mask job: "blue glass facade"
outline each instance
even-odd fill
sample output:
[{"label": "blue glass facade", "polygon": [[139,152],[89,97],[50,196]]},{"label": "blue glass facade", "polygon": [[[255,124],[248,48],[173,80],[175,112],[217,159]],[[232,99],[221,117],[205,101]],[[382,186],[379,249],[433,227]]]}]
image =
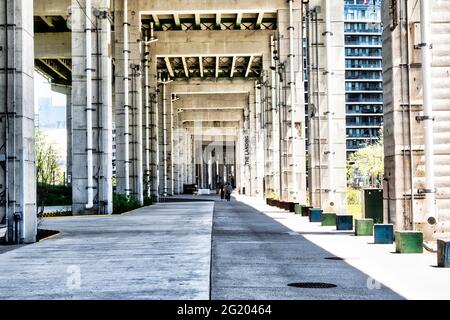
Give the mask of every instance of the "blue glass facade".
[{"label": "blue glass facade", "polygon": [[378,141],[380,130],[383,124],[383,93],[382,70],[382,42],[381,37],[382,33],[381,18],[381,0],[345,0],[345,33],[346,75],[346,102],[347,124],[347,149],[350,154],[367,145]]}]

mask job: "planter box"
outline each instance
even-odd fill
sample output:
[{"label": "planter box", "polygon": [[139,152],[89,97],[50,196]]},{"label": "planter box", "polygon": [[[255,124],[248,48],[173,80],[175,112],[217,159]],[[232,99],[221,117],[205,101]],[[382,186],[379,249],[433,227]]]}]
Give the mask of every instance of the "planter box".
[{"label": "planter box", "polygon": [[310,215],[310,209],[314,209],[312,207],[308,206],[302,206],[301,211],[302,216],[307,217],[311,216]]},{"label": "planter box", "polygon": [[322,216],[321,223],[322,221],[322,226],[336,226],[337,221],[337,217],[336,213],[323,213]]},{"label": "planter box", "polygon": [[322,221],[322,216],[323,210],[321,209],[316,209],[314,208],[309,210],[310,211],[310,215],[309,215],[311,224],[312,223],[321,223]]},{"label": "planter box", "polygon": [[355,222],[355,235],[358,236],[373,236],[374,228],[374,220],[372,219],[356,219]]},{"label": "planter box", "polygon": [[295,213],[295,211],[296,203],[290,202],[289,204],[288,202],[288,206],[289,208],[288,207],[289,212],[294,213]]},{"label": "planter box", "polygon": [[446,239],[444,240],[438,240],[438,267],[445,268],[449,268],[450,266],[450,239]]},{"label": "planter box", "polygon": [[353,223],[354,217],[351,215],[340,215],[336,217],[336,226],[338,231],[352,231],[353,229]]},{"label": "planter box", "polygon": [[412,254],[416,253],[419,254],[423,253],[423,233],[418,231],[399,231],[395,233],[396,252],[403,254]]},{"label": "planter box", "polygon": [[394,226],[391,224],[376,224],[374,227],[374,239],[375,244],[393,244],[394,242]]}]

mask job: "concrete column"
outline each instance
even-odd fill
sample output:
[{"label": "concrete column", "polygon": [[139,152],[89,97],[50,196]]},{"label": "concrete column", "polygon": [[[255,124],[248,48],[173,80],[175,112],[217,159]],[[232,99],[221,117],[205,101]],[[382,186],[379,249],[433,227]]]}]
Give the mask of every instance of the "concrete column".
[{"label": "concrete column", "polygon": [[257,144],[256,121],[256,110],[257,90],[255,86],[249,96],[249,115],[248,119],[249,125],[249,156],[250,160],[249,164],[250,174],[250,190],[247,191],[247,194],[253,197],[257,195],[258,176],[257,167],[257,149],[256,144]]},{"label": "concrete column", "polygon": [[[304,95],[301,53],[301,46],[303,39],[301,24],[301,9],[299,11],[300,1],[294,1],[293,21],[290,21],[289,14],[289,10],[280,10],[278,14],[279,24],[279,35],[280,39],[279,44],[280,62],[284,63],[286,77],[283,82],[284,89],[286,93],[283,93],[283,104],[286,109],[283,136],[285,137],[283,154],[284,160],[284,183],[287,188],[285,189],[284,196],[288,201],[306,204],[306,177],[305,122]],[[294,49],[291,53],[290,40],[290,32],[293,28],[294,40]],[[294,72],[293,78],[295,83],[292,83],[291,70]],[[292,59],[295,65],[290,65]],[[293,59],[290,58],[292,53]]]},{"label": "concrete column", "polygon": [[31,243],[36,241],[36,186],[34,143],[34,64],[33,54],[34,50],[33,29],[33,2],[25,0],[16,0],[14,9],[11,1],[7,1],[7,9],[2,2],[0,9],[0,45],[3,49],[0,53],[0,110],[3,119],[0,124],[0,163],[0,189],[2,196],[0,208],[0,241],[4,240],[9,243]]},{"label": "concrete column", "polygon": [[242,152],[241,156],[242,162],[241,167],[242,165],[243,179],[242,184],[245,189],[245,195],[251,195],[252,183],[251,160],[251,152],[252,146],[251,137],[250,110],[252,106],[249,98],[249,103],[247,108],[244,112],[244,121],[243,125],[244,129],[242,133],[241,142],[242,148]]},{"label": "concrete column", "polygon": [[[123,194],[129,193],[137,198],[139,203],[143,204],[144,190],[143,153],[143,120],[142,116],[143,112],[142,95],[143,86],[142,77],[143,72],[142,63],[141,23],[139,14],[134,14],[138,11],[138,4],[133,1],[128,1],[128,10],[127,14],[129,26],[128,30],[129,48],[130,53],[129,58],[129,85],[128,92],[124,92],[123,83],[125,73],[123,69],[124,36],[123,20],[124,22],[123,0],[118,0],[115,5],[115,29],[116,47],[115,51],[116,61],[116,86],[115,91],[117,142],[117,192]],[[125,156],[125,115],[124,94],[129,94],[129,160]],[[129,180],[130,190],[126,190],[125,177],[125,167],[128,161],[129,165]]]},{"label": "concrete column", "polygon": [[[108,18],[109,12],[109,0],[97,0],[93,1],[92,23],[86,24],[85,8],[80,8],[79,2],[74,0],[72,4],[72,58],[73,70],[72,74],[73,142],[73,164],[72,175],[73,197],[73,214],[79,214],[94,213],[111,214],[113,209],[112,196],[112,117],[111,58],[109,48],[111,44],[111,26]],[[86,48],[85,44],[86,28],[92,28],[92,65],[93,71],[92,91],[93,147],[94,199],[96,199],[93,209],[86,209],[88,181],[87,172],[87,151],[86,118],[88,110],[86,110],[86,92],[88,84],[86,80]]]},{"label": "concrete column", "polygon": [[[448,238],[450,230],[450,173],[448,169],[448,160],[450,153],[450,140],[448,135],[450,107],[450,95],[448,89],[448,53],[449,49],[447,29],[442,27],[450,24],[450,3],[443,1],[426,1],[430,11],[432,56],[431,94],[434,124],[434,164],[436,190],[426,190],[425,154],[423,88],[421,61],[422,40],[420,26],[420,4],[409,1],[407,9],[404,4],[391,8],[388,2],[383,2],[382,19],[384,27],[383,36],[384,127],[385,163],[385,217],[387,222],[393,223],[398,230],[423,230],[425,241],[430,241],[429,246],[434,247],[436,238]],[[426,209],[426,192],[435,192],[436,202],[436,225],[428,225],[427,218],[429,213]],[[392,11],[399,17],[397,26],[393,26]],[[409,44],[406,38],[409,30]],[[408,25],[405,16],[409,17]]]},{"label": "concrete column", "polygon": [[139,11],[138,4],[129,0],[129,16],[128,20],[130,24],[129,29],[130,66],[131,70],[130,74],[131,78],[130,85],[130,118],[131,122],[130,127],[131,134],[130,141],[131,145],[130,154],[131,162],[130,171],[131,175],[130,180],[130,185],[132,189],[131,195],[135,195],[141,205],[143,205],[144,199],[144,182],[143,159],[143,102],[142,98],[143,90],[142,42],[140,14],[134,14]]},{"label": "concrete column", "polygon": [[255,120],[255,152],[256,176],[255,180],[256,186],[255,195],[260,197],[264,196],[263,186],[265,178],[265,156],[264,147],[265,149],[264,140],[264,131],[262,127],[262,100],[261,102],[262,95],[262,91],[264,88],[261,84],[256,87],[255,94],[255,112],[254,116]]},{"label": "concrete column", "polygon": [[[325,28],[325,0],[310,1],[310,8],[321,6],[318,15],[317,38],[310,36],[312,47],[310,48],[313,67],[313,76],[311,80],[312,87],[310,95],[312,118],[311,114],[310,139],[310,196],[312,206],[320,207],[327,211],[341,213],[346,213],[346,192],[347,188],[346,173],[346,131],[345,98],[345,71],[344,20],[344,7],[341,2],[327,1],[331,6],[332,38],[333,42],[328,49],[332,51],[331,56],[333,60],[331,91],[332,110],[328,110],[326,92],[326,53],[324,32]],[[328,164],[329,149],[327,137],[328,130],[332,130],[333,137],[334,161],[333,179],[335,191],[331,194],[328,185]],[[333,112],[333,127],[328,129],[327,116],[329,111]],[[313,21],[310,27],[312,35],[315,33],[315,25]],[[332,194],[334,199],[328,198]]]}]

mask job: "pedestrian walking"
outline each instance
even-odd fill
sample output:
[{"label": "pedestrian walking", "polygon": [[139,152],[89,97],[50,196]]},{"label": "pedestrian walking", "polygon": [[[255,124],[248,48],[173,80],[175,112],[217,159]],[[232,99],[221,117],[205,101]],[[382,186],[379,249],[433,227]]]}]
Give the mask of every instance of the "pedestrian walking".
[{"label": "pedestrian walking", "polygon": [[225,188],[226,199],[229,203],[231,200],[231,196],[233,189],[230,183],[227,183],[226,187]]},{"label": "pedestrian walking", "polygon": [[219,189],[220,187],[220,192],[221,200],[222,202],[225,198],[225,188],[223,184],[221,182]]}]

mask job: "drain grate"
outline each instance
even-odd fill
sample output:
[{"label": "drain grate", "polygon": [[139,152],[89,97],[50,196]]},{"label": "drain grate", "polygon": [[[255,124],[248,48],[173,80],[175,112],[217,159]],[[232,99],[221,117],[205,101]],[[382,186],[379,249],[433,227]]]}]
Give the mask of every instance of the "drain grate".
[{"label": "drain grate", "polygon": [[313,289],[326,289],[337,288],[337,285],[336,285],[329,283],[322,283],[308,282],[304,282],[302,283],[292,283],[287,285],[290,287],[296,288]]}]

